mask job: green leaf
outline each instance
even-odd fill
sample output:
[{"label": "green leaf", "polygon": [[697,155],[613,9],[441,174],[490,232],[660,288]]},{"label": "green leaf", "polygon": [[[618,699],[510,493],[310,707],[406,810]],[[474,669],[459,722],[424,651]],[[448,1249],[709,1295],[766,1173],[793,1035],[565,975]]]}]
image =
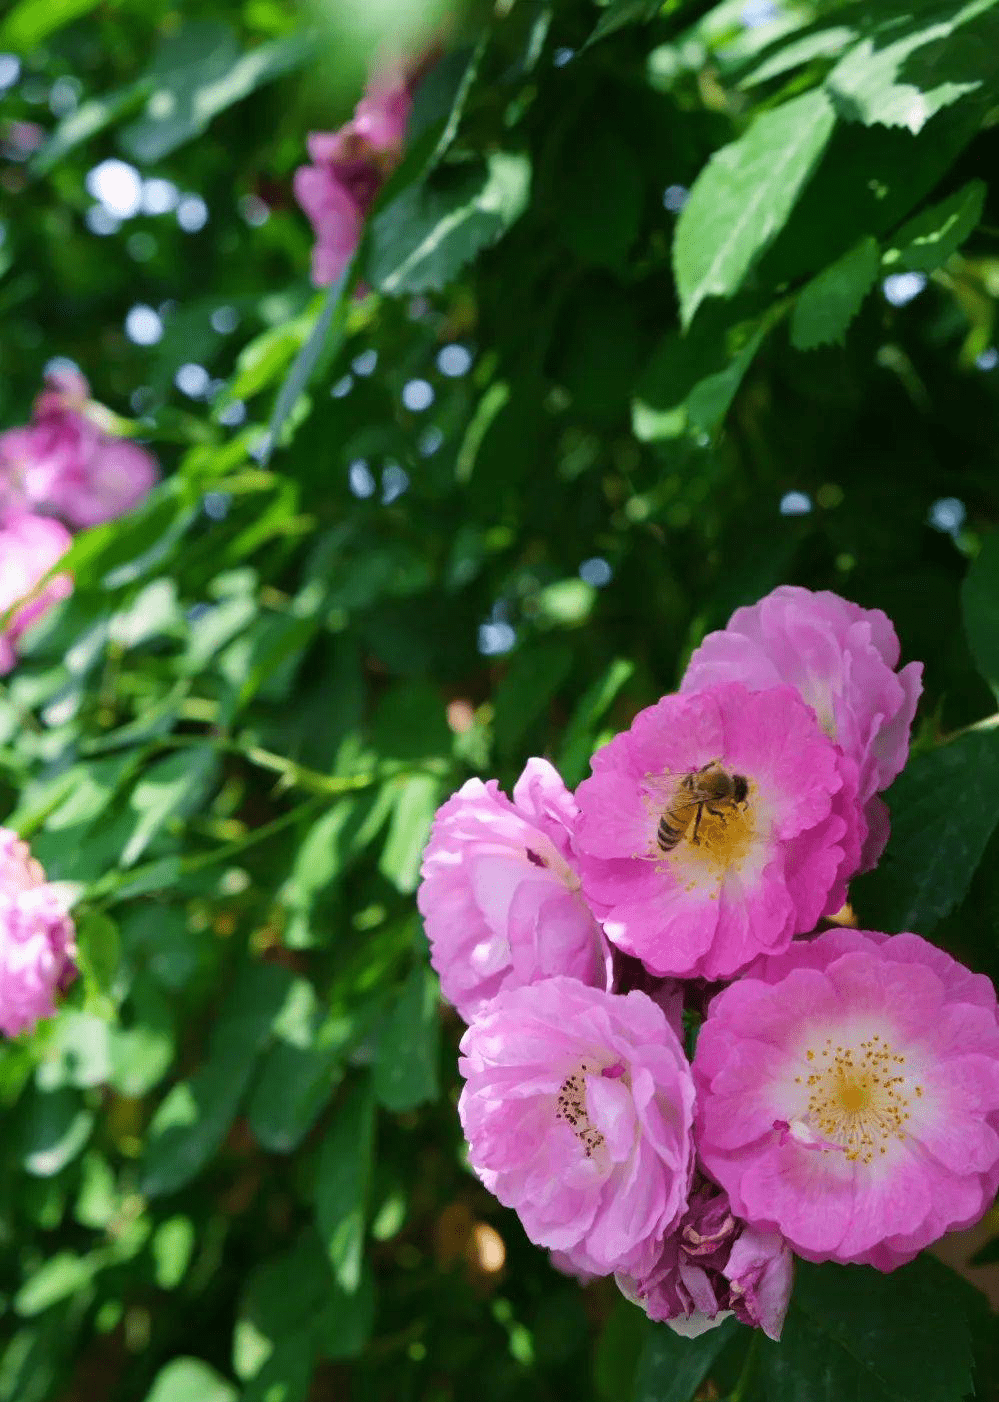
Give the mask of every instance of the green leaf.
[{"label": "green leaf", "polygon": [[175,1085],[158,1107],[149,1127],[141,1165],[141,1191],[148,1197],[161,1196],[178,1190],[193,1179],[217,1152],[233,1120],[260,1053],[287,998],[292,975],[277,965],[252,964],[245,968],[231,990],[213,1036],[208,1060],[193,1076]]},{"label": "green leaf", "polygon": [[877,241],[869,236],[815,277],[800,292],[792,313],[790,328],[791,343],[799,350],[806,351],[825,345],[843,343],[848,328],[877,279],[880,266],[880,253]]},{"label": "green leaf", "polygon": [[388,833],[379,859],[378,870],[401,892],[407,894],[415,891],[418,882],[423,849],[428,839],[433,818],[442,797],[440,780],[431,775],[417,774],[392,784],[393,806]]},{"label": "green leaf", "polygon": [[327,1306],[317,1321],[317,1330],[324,1356],[330,1360],[358,1358],[364,1353],[373,1331],[375,1315],[375,1295],[374,1276],[370,1261],[365,1260],[362,1269],[360,1283],[355,1291],[348,1293],[336,1283],[329,1295]]},{"label": "green leaf", "polygon": [[780,43],[766,52],[761,60],[740,73],[738,86],[743,89],[768,82],[816,59],[837,57],[842,54],[845,46],[857,37],[854,29],[841,25],[836,25],[807,34],[798,39]]},{"label": "green leaf", "polygon": [[440,992],[437,976],[421,963],[412,970],[380,1031],[373,1075],[375,1095],[382,1106],[397,1114],[438,1099],[439,1091],[438,1066],[440,1050]]},{"label": "green leaf", "polygon": [[585,144],[574,134],[568,142],[560,163],[558,208],[561,233],[567,245],[581,261],[597,266],[623,267],[638,234],[644,200],[643,174],[636,155],[623,138],[610,130],[600,130]]},{"label": "green leaf", "polygon": [[51,1034],[45,1046],[45,1059],[39,1067],[38,1084],[45,1089],[55,1089],[61,1086],[89,1087],[106,1083],[110,1074],[110,1030],[106,1021],[92,1013],[67,1007],[60,1009],[51,1026]]},{"label": "green leaf", "polygon": [[690,1402],[722,1350],[744,1328],[730,1318],[720,1326],[692,1339],[679,1336],[665,1324],[648,1324],[644,1347],[639,1357],[632,1402]]},{"label": "green leaf", "polygon": [[184,816],[200,803],[217,762],[216,754],[208,744],[203,747],[186,748],[155,762],[147,768],[130,796],[129,806],[139,817],[121,854],[120,867],[128,867],[135,863],[158,832],[171,818]]},{"label": "green leaf", "polygon": [[152,82],[152,78],[145,78],[116,91],[86,101],[62,118],[52,134],[40,148],[31,161],[30,168],[33,174],[41,176],[48,173],[72,150],[105,129],[141,102],[148,94]]},{"label": "green leaf", "polygon": [[113,1026],[110,1031],[110,1083],[125,1097],[139,1098],[149,1093],[166,1075],[172,1063],[175,1049],[175,1034],[169,1003],[147,973],[137,977],[130,992],[126,1024]]},{"label": "green leaf", "polygon": [[972,1352],[966,1319],[946,1268],[925,1254],[909,1265],[886,1276],[866,1267],[799,1264],[790,1309],[779,1344],[759,1336],[753,1368],[754,1402],[841,1402],[848,1397],[870,1402],[959,1402],[972,1393]]},{"label": "green leaf", "polygon": [[89,992],[108,997],[111,993],[120,963],[120,940],[117,926],[109,916],[96,910],[87,910],[76,921],[79,956],[79,965]]},{"label": "green leaf", "polygon": [[483,249],[496,242],[525,209],[530,190],[531,166],[527,155],[493,151],[482,167],[452,171],[446,184],[436,180],[405,189],[372,220],[366,273],[370,282],[386,294],[440,289],[448,285],[462,268]]},{"label": "green leaf", "polygon": [[514,654],[509,668],[496,689],[494,700],[494,731],[497,746],[503,756],[513,755],[524,736],[549,704],[564,682],[572,666],[573,652],[571,645],[563,640],[524,646]]},{"label": "green leaf", "polygon": [[50,35],[96,8],[100,0],[18,0],[0,25],[0,46],[15,53],[30,54]]},{"label": "green leaf", "polygon": [[312,1348],[319,1342],[321,1318],[336,1288],[324,1250],[314,1232],[310,1230],[301,1234],[290,1249],[256,1263],[241,1296],[233,1342],[233,1366],[238,1375],[245,1380],[259,1376],[270,1360],[279,1356],[285,1344],[303,1346],[309,1339]]},{"label": "green leaf", "polygon": [[663,8],[664,0],[608,0],[603,13],[588,40],[587,46],[629,25],[647,23],[656,17]]},{"label": "green leaf", "polygon": [[736,310],[722,303],[707,306],[684,336],[673,330],[664,338],[640,377],[632,410],[632,430],[641,441],[653,442],[676,438],[688,431],[712,432],[722,422],[769,327],[770,317],[739,320]]},{"label": "green leaf", "polygon": [[622,1296],[617,1299],[600,1332],[595,1348],[593,1373],[595,1388],[601,1402],[621,1402],[622,1397],[631,1399],[634,1394],[634,1381],[639,1358],[646,1341],[648,1322],[643,1311]]},{"label": "green leaf", "polygon": [[381,697],[371,722],[371,739],[375,750],[382,759],[414,762],[441,757],[449,753],[453,737],[447,723],[445,703],[438,689],[421,679],[394,684]]},{"label": "green leaf", "polygon": [[119,141],[125,153],[138,162],[156,162],[205,130],[214,117],[267,82],[301,66],[313,50],[310,36],[295,34],[266,43],[249,52],[239,54],[234,34],[227,25],[211,20],[193,20],[163,42],[148,75],[155,85],[143,116],[122,130]]},{"label": "green leaf", "polygon": [[343,1076],[346,1051],[354,1030],[352,1021],[337,1014],[326,1014],[310,983],[300,978],[290,989],[288,1003],[274,1026],[276,1041],[263,1058],[260,1075],[252,1094],[247,1112],[250,1125],[260,1144],[271,1152],[287,1153],[298,1145],[334,1093]]},{"label": "green leaf", "polygon": [[568,787],[575,787],[585,776],[588,763],[596,741],[596,728],[621,690],[634,675],[635,665],[630,659],[618,658],[587,688],[577,704],[564,731],[557,766]]},{"label": "green leaf", "polygon": [[367,1201],[374,1145],[375,1109],[370,1079],[364,1078],[354,1082],[336,1108],[333,1121],[320,1150],[315,1189],[316,1222],[330,1261],[335,1281],[348,1294],[356,1293],[361,1281]]},{"label": "green leaf", "polygon": [[242,1393],[241,1402],[305,1402],[313,1372],[316,1348],[311,1329],[303,1328],[299,1333],[282,1340],[262,1367]]},{"label": "green leaf", "polygon": [[264,466],[268,463],[286,422],[310,382],[320,357],[332,355],[342,341],[344,333],[343,316],[348,291],[353,283],[355,261],[352,257],[327,292],[313,327],[295,358],[276,398],[269,425],[261,461]]},{"label": "green leaf", "polygon": [[163,1221],[154,1234],[150,1243],[150,1251],[154,1265],[154,1275],[157,1286],[163,1290],[173,1290],[181,1283],[187,1271],[196,1243],[195,1227],[190,1217],[177,1215]]},{"label": "green leaf", "polygon": [[908,222],[892,239],[884,259],[886,266],[925,272],[931,272],[944,265],[951,255],[969,236],[978,225],[982,215],[987,189],[983,180],[973,180],[949,197],[925,210]]},{"label": "green leaf", "polygon": [[895,15],[885,21],[872,36],[865,37],[842,57],[825,82],[839,112],[847,119],[864,123],[904,127],[917,134],[935,113],[979,88],[986,80],[996,81],[992,60],[996,38],[995,25],[973,26],[963,35],[960,29],[992,10],[995,0],[971,0],[963,5],[949,4],[920,13]]},{"label": "green leaf", "polygon": [[759,115],[740,139],[716,152],[697,179],[677,221],[673,259],[684,327],[689,325],[699,305],[708,296],[728,297],[737,291],[754,261],[778,234],[815,169],[834,129],[835,115],[827,96],[814,90]]},{"label": "green leaf", "polygon": [[49,1091],[38,1091],[31,1097],[18,1139],[20,1161],[27,1172],[35,1177],[46,1178],[56,1174],[80,1154],[90,1137],[94,1124],[94,1115],[82,1104],[77,1091],[66,1088]]},{"label": "green leaf", "polygon": [[158,1373],[152,1387],[146,1397],[145,1402],[237,1402],[238,1391],[214,1369],[200,1359],[189,1357],[179,1357],[172,1360]]},{"label": "green leaf", "polygon": [[101,1258],[95,1253],[82,1257],[70,1252],[62,1251],[49,1258],[32,1274],[28,1277],[14,1299],[14,1309],[21,1317],[30,1317],[40,1313],[59,1301],[87,1288],[101,1264]]},{"label": "green leaf", "polygon": [[858,882],[851,895],[865,928],[893,931],[908,930],[928,935],[940,919],[956,907],[965,894],[999,818],[995,795],[999,786],[999,728],[969,732],[911,761],[887,794],[893,833],[878,869]]},{"label": "green leaf", "polygon": [[978,555],[969,568],[962,585],[962,610],[965,633],[977,667],[995,695],[999,698],[999,533],[993,533],[985,537]]}]

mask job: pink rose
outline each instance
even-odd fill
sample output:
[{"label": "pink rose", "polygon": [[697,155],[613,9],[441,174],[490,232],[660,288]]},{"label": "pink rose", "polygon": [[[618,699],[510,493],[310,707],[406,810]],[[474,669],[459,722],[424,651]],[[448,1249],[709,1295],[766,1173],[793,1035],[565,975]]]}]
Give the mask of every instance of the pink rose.
[{"label": "pink rose", "polygon": [[498,991],[563,973],[600,987],[606,981],[604,946],[599,927],[582,897],[572,838],[577,816],[575,803],[556,771],[543,759],[530,759],[514,789],[512,803],[494,781],[470,780],[439,809],[425,853],[417,898],[431,948],[431,961],[440,976],[443,993],[467,1022]]},{"label": "pink rose", "polygon": [[706,1169],[727,1193],[735,1213],[760,1229],[780,1231],[797,1253],[813,1261],[857,1262],[892,1271],[950,1230],[971,1226],[991,1206],[999,1186],[999,1011],[993,986],[920,937],[835,929],[757,963],[713,1000],[699,1036],[694,1071],[698,1087],[699,1151]]},{"label": "pink rose", "polygon": [[16,643],[27,628],[48,611],[54,603],[72,593],[72,580],[65,574],[56,577],[35,597],[30,597],[44,576],[69,548],[72,538],[63,526],[49,518],[18,513],[0,517],[0,617],[21,601],[26,601],[13,614],[5,632],[0,632],[0,675],[10,672],[17,659]]},{"label": "pink rose", "polygon": [[75,976],[75,933],[64,896],[59,887],[46,883],[41,866],[30,857],[27,846],[9,829],[0,829],[0,1032],[15,1037],[55,1011],[55,997]]},{"label": "pink rose", "polygon": [[0,510],[38,512],[63,519],[72,529],[81,529],[114,519],[137,507],[154,485],[158,475],[155,459],[142,447],[106,431],[101,420],[110,418],[100,407],[89,404],[89,384],[74,367],[65,367],[47,374],[45,388],[35,400],[32,424],[0,434]]},{"label": "pink rose", "polygon": [[733,1313],[745,1324],[763,1329],[770,1339],[779,1340],[789,1303],[793,1276],[793,1257],[786,1243],[777,1232],[754,1229],[735,1217],[724,1193],[704,1179],[695,1187],[680,1225],[664,1241],[660,1255],[651,1272],[639,1281],[619,1274],[618,1284],[627,1297],[642,1306],[651,1320],[668,1323],[676,1332],[691,1338],[711,1328]]},{"label": "pink rose", "polygon": [[312,259],[312,281],[317,287],[332,284],[343,271],[359,242],[363,221],[388,175],[400,161],[412,100],[409,82],[401,68],[389,68],[373,77],[351,120],[334,133],[310,132],[307,143],[312,165],[298,168],[292,181],[296,198],[310,220],[317,236]]},{"label": "pink rose", "polygon": [[731,977],[761,952],[777,952],[843,903],[848,881],[857,869],[864,826],[857,802],[855,766],[821,730],[814,715],[789,686],[754,693],[735,683],[681,696],[668,696],[636,716],[629,730],[616,736],[592,758],[593,775],[577,789],[580,817],[576,838],[584,893],[613,945],[641,960],[653,975],[716,979]]},{"label": "pink rose", "polygon": [[904,766],[908,755],[909,735],[921,689],[922,663],[911,663],[897,672],[901,649],[892,624],[883,611],[863,608],[828,591],[815,592],[796,586],[781,586],[755,605],[736,610],[725,629],[709,634],[692,656],[679,690],[686,695],[721,682],[737,681],[755,691],[783,684],[793,685],[816,714],[824,730],[857,765],[859,795],[870,831],[863,853],[863,869],[874,867],[888,838],[888,813],[877,793],[888,787]]},{"label": "pink rose", "polygon": [[459,1101],[459,1114],[469,1146],[469,1160],[482,1182],[506,1206],[515,1208],[530,1240],[555,1252],[560,1267],[600,1275],[620,1270],[640,1277],[652,1268],[664,1236],[675,1228],[685,1210],[693,1167],[693,1086],[686,1057],[662,1010],[641,992],[614,995],[562,976],[502,992],[483,1008],[462,1039],[459,1069],[466,1082]]}]

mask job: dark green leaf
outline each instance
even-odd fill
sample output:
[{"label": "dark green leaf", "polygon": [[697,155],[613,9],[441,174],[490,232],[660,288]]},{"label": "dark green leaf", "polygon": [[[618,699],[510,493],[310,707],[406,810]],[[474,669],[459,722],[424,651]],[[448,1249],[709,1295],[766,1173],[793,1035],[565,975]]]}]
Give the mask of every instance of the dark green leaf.
[{"label": "dark green leaf", "polygon": [[593,43],[629,25],[646,23],[653,19],[663,7],[664,0],[609,0],[587,44]]},{"label": "dark green leaf", "polygon": [[863,927],[893,932],[908,930],[925,935],[962,900],[999,818],[995,796],[999,782],[999,728],[968,733],[912,760],[888,793],[893,833],[879,868],[859,883],[852,896]]},{"label": "dark green leaf", "polygon": [[799,350],[810,350],[825,345],[843,343],[848,328],[877,279],[880,266],[880,251],[876,240],[867,237],[806,285],[799,294],[792,313],[790,332],[792,344]]},{"label": "dark green leaf", "polygon": [[893,238],[885,255],[885,266],[927,272],[931,272],[944,265],[953,252],[969,237],[981,219],[986,193],[985,183],[975,179],[951,196],[925,210],[903,226]]},{"label": "dark green leaf", "polygon": [[368,1190],[374,1142],[375,1110],[371,1082],[365,1078],[354,1082],[335,1109],[333,1122],[321,1147],[316,1177],[315,1196],[316,1223],[327,1250],[335,1281],[348,1294],[354,1294],[360,1286]]},{"label": "dark green leaf", "polygon": [[231,991],[213,1037],[208,1060],[193,1076],[175,1085],[159,1106],[150,1124],[142,1161],[142,1192],[150,1198],[176,1191],[196,1176],[222,1143],[253,1073],[257,1058],[289,993],[292,975],[276,965],[252,964],[246,968]]},{"label": "dark green leaf", "polygon": [[560,175],[559,213],[562,234],[569,248],[584,262],[598,266],[618,267],[626,262],[628,253],[638,234],[644,195],[642,172],[634,151],[612,130],[597,133],[588,143],[571,140],[563,157]]},{"label": "dark green leaf", "polygon": [[690,1402],[722,1350],[743,1327],[731,1319],[694,1339],[683,1338],[664,1324],[647,1324],[645,1341],[639,1358],[633,1394],[633,1402]]},{"label": "dark green leaf", "polygon": [[436,1099],[439,1093],[438,1064],[440,1049],[440,993],[437,977],[430,969],[419,963],[408,977],[380,1032],[374,1071],[374,1090],[379,1103],[387,1109],[399,1113]]},{"label": "dark green leaf", "polygon": [[564,640],[526,646],[514,654],[509,668],[496,689],[494,727],[497,746],[502,755],[513,755],[524,736],[548,705],[565,680],[572,665],[573,649]]},{"label": "dark green leaf", "polygon": [[18,1139],[20,1161],[28,1173],[40,1178],[47,1178],[57,1173],[80,1154],[90,1137],[94,1123],[94,1116],[82,1103],[78,1093],[70,1089],[58,1089],[50,1091],[36,1091],[30,1099]]},{"label": "dark green leaf", "polygon": [[999,698],[999,533],[992,533],[985,538],[979,553],[966,574],[962,588],[962,608],[964,627],[973,656],[981,673],[995,694]]},{"label": "dark green leaf", "polygon": [[309,384],[321,355],[331,353],[342,339],[342,327],[338,324],[334,331],[334,323],[340,321],[348,292],[352,284],[354,263],[352,258],[327,292],[313,327],[294,360],[277,396],[269,424],[265,448],[260,461],[268,462],[292,411]]},{"label": "dark green leaf", "polygon": [[792,1302],[779,1345],[759,1336],[753,1368],[754,1402],[841,1402],[848,1397],[870,1402],[960,1402],[972,1392],[971,1347],[964,1313],[945,1266],[925,1255],[915,1262],[886,1276],[869,1268],[800,1262]]}]

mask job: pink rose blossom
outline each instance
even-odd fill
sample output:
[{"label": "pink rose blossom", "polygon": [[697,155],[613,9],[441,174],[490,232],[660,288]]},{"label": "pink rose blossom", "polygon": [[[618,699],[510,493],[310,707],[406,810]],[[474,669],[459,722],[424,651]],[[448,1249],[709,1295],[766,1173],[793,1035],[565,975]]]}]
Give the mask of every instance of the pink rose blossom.
[{"label": "pink rose blossom", "polygon": [[704,1180],[695,1188],[679,1227],[665,1239],[660,1256],[650,1273],[640,1281],[620,1274],[617,1282],[627,1297],[642,1306],[651,1320],[669,1323],[676,1332],[691,1338],[717,1325],[732,1313],[751,1327],[761,1327],[770,1339],[779,1339],[789,1303],[793,1276],[793,1257],[786,1243],[778,1233],[751,1228],[734,1216],[725,1194]]},{"label": "pink rose blossom", "polygon": [[466,1081],[458,1106],[472,1165],[483,1183],[506,1206],[516,1209],[529,1239],[557,1253],[560,1267],[601,1275],[620,1270],[641,1277],[653,1267],[663,1237],[676,1226],[686,1206],[693,1165],[691,1133],[693,1086],[686,1057],[662,1010],[641,992],[614,995],[565,977],[558,977],[502,992],[484,1008],[462,1038],[459,1068]]},{"label": "pink rose blossom", "polygon": [[30,855],[28,844],[21,840],[16,833],[9,829],[0,827],[0,892],[11,894],[20,893],[45,884],[45,875],[40,863]]},{"label": "pink rose blossom", "polygon": [[724,631],[711,632],[692,656],[679,690],[686,695],[721,682],[738,681],[755,691],[786,683],[796,688],[817,715],[824,730],[858,766],[858,788],[870,831],[863,855],[863,869],[874,867],[888,838],[887,809],[874,795],[890,785],[907,761],[910,731],[921,689],[922,663],[911,663],[897,672],[901,648],[892,624],[883,611],[863,608],[828,591],[815,592],[796,586],[780,586],[754,606],[736,609]]},{"label": "pink rose blossom", "polygon": [[24,514],[13,514],[0,518],[0,618],[22,600],[27,601],[14,612],[5,631],[0,632],[0,676],[12,670],[17,658],[16,643],[25,630],[49,610],[54,603],[72,593],[72,580],[65,574],[57,576],[35,597],[29,598],[44,576],[69,548],[72,538],[63,526],[49,518]]},{"label": "pink rose blossom", "polygon": [[306,144],[313,164],[297,169],[293,183],[297,200],[309,218],[317,235],[312,261],[312,281],[317,287],[332,284],[345,269],[360,239],[363,222],[382,185],[400,159],[412,101],[408,80],[402,71],[393,67],[373,77],[351,120],[334,133],[311,133]]},{"label": "pink rose blossom", "polygon": [[0,509],[39,512],[60,518],[76,530],[114,519],[135,508],[154,486],[158,475],[155,460],[145,449],[106,430],[110,416],[100,406],[89,404],[89,384],[76,368],[68,367],[49,372],[45,388],[35,400],[31,425],[0,434]]},{"label": "pink rose blossom", "polygon": [[[653,974],[715,979],[731,977],[761,952],[778,952],[844,902],[847,882],[856,870],[864,827],[856,799],[856,768],[822,732],[812,712],[789,686],[755,693],[731,683],[688,696],[667,696],[635,717],[630,729],[613,739],[592,758],[593,775],[577,789],[580,817],[576,835],[583,891],[613,945],[639,958]],[[696,806],[684,797],[701,772],[726,775],[732,791],[724,801]]]},{"label": "pink rose blossom", "polygon": [[13,1037],[55,1011],[54,997],[75,978],[75,933],[62,889],[46,882],[41,866],[31,858],[27,847],[11,830],[0,828],[0,1032]]},{"label": "pink rose blossom", "polygon": [[438,811],[425,853],[417,899],[444,995],[467,1022],[497,992],[565,972],[587,984],[606,985],[604,944],[597,924],[582,897],[572,840],[577,815],[576,804],[553,767],[542,759],[531,759],[515,785],[512,803],[494,781],[470,780]]},{"label": "pink rose blossom", "polygon": [[777,1230],[806,1259],[865,1263],[888,1272],[949,1231],[970,1226],[992,1205],[999,1182],[999,1015],[992,985],[919,937],[834,929],[755,965],[714,999],[699,1037],[694,1069],[698,1088],[699,1150],[706,1169],[728,1194],[734,1212],[762,1230]]}]

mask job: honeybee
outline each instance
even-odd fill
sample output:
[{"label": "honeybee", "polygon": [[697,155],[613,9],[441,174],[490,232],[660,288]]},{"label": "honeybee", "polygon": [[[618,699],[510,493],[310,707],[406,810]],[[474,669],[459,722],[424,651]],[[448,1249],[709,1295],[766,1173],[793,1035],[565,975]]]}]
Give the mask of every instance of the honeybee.
[{"label": "honeybee", "polygon": [[725,816],[725,807],[733,808],[746,803],[748,792],[748,781],[743,775],[727,773],[716,759],[697,770],[682,775],[670,803],[660,819],[657,830],[657,844],[664,853],[672,851],[684,837],[693,819],[692,843],[698,844],[698,833],[703,812],[719,817]]}]

